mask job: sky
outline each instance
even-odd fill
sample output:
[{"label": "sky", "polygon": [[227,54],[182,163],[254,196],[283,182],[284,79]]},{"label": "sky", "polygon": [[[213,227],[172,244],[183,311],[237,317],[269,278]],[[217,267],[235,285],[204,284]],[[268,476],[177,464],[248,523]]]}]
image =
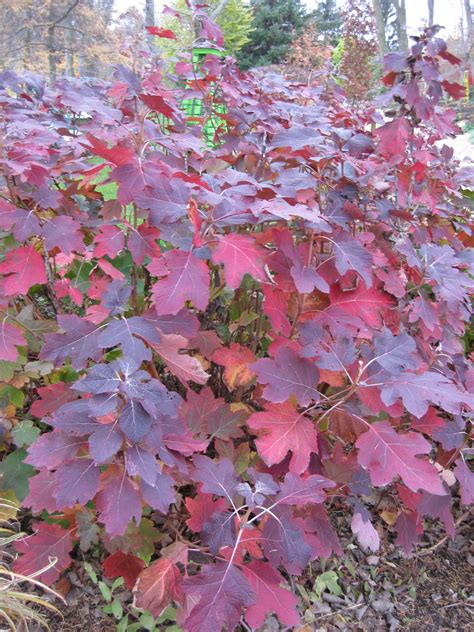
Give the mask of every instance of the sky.
[{"label": "sky", "polygon": [[[462,15],[462,8],[463,0],[435,0],[434,19],[436,23],[444,26],[446,30],[444,37],[448,35],[453,35],[460,31],[460,23]],[[408,34],[415,34],[418,30],[426,24],[428,16],[428,0],[406,0],[407,20],[407,24]],[[116,13],[120,13],[131,7],[143,9],[144,5],[144,0],[115,0]],[[317,2],[314,0],[306,0],[306,5],[309,11],[316,6]],[[159,13],[159,7],[166,4],[167,0],[155,0],[155,5]],[[342,0],[337,4],[343,4]],[[159,15],[156,16],[158,21]]]}]

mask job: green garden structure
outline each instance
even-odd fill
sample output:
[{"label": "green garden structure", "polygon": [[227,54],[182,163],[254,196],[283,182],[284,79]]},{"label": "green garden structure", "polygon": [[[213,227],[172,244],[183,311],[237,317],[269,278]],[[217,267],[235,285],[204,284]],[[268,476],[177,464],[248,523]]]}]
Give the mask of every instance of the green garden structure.
[{"label": "green garden structure", "polygon": [[[224,104],[219,98],[219,86],[212,86],[211,94],[217,99],[213,104],[211,114],[206,113],[202,99],[198,98],[183,99],[181,106],[187,116],[187,125],[194,125],[203,123],[203,133],[206,143],[211,147],[216,146],[215,135],[216,131],[219,127],[225,129],[225,121],[218,115],[226,113],[226,109]],[[198,44],[193,47],[192,57],[192,61],[195,72],[198,73],[207,55],[214,55],[223,59],[226,54],[223,50],[217,49],[205,44],[201,45]],[[205,121],[202,120],[205,115]]]}]

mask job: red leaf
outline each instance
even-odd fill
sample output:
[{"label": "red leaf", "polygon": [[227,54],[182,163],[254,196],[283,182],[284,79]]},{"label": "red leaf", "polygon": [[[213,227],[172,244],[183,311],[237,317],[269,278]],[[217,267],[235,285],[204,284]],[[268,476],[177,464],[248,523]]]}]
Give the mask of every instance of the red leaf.
[{"label": "red leaf", "polygon": [[18,359],[18,353],[17,346],[25,346],[27,343],[22,331],[22,330],[17,327],[11,325],[6,322],[8,316],[5,316],[0,323],[0,360],[4,360],[14,362]]},{"label": "red leaf", "polygon": [[36,579],[50,585],[54,583],[59,577],[61,572],[71,564],[71,558],[69,554],[73,548],[71,533],[57,525],[40,522],[35,524],[35,533],[14,543],[14,547],[21,556],[13,563],[13,570],[24,575],[29,575],[35,573],[49,565],[52,561],[57,560],[53,567],[37,575]]},{"label": "red leaf", "polygon": [[388,156],[402,156],[405,152],[406,146],[410,133],[411,129],[407,119],[400,117],[376,129],[375,133],[380,139],[378,147],[378,151],[382,154]]},{"label": "red leaf", "polygon": [[176,39],[176,36],[174,32],[168,29],[161,28],[156,26],[147,26],[146,29],[151,35],[154,35],[163,38],[172,39]]},{"label": "red leaf", "polygon": [[265,250],[256,244],[254,238],[248,235],[229,234],[221,238],[212,256],[213,262],[224,264],[225,276],[227,285],[233,289],[235,289],[239,287],[245,274],[249,274],[255,280],[260,281],[264,281],[268,280],[264,267],[264,261],[267,254]]},{"label": "red leaf", "polygon": [[233,390],[241,386],[248,386],[255,377],[255,372],[249,368],[249,364],[255,361],[255,356],[251,350],[236,343],[231,343],[229,348],[223,347],[214,352],[211,357],[212,361],[225,367],[224,374],[224,380],[229,389]]},{"label": "red leaf", "polygon": [[45,267],[42,257],[32,246],[26,246],[17,248],[8,252],[0,265],[0,273],[6,275],[3,281],[3,293],[7,296],[22,294],[26,294],[33,285],[47,283],[47,279]]},{"label": "red leaf", "polygon": [[129,553],[127,555],[120,550],[105,558],[103,564],[105,575],[110,578],[124,577],[125,585],[132,590],[140,573],[144,569],[144,564],[143,560]]},{"label": "red leaf", "polygon": [[210,376],[204,370],[198,359],[188,354],[182,354],[179,352],[187,346],[187,340],[181,336],[173,334],[162,335],[161,342],[153,346],[172,372],[180,379],[184,382],[192,381],[198,384],[205,384]]},{"label": "red leaf", "polygon": [[336,286],[332,286],[330,294],[330,306],[324,310],[323,314],[337,315],[338,309],[343,313],[353,317],[359,318],[370,327],[378,329],[382,327],[382,320],[381,313],[395,305],[394,299],[388,294],[373,288],[367,288],[360,284],[355,290],[345,291]]},{"label": "red leaf", "polygon": [[361,466],[368,470],[373,484],[377,486],[384,486],[391,482],[396,476],[400,476],[407,487],[415,492],[419,489],[428,491],[434,494],[442,495],[446,493],[436,468],[426,460],[416,456],[431,452],[431,445],[420,435],[414,432],[402,433],[397,433],[388,422],[383,421],[370,424],[367,431],[358,437],[355,446],[359,449],[358,461]]},{"label": "red leaf", "polygon": [[266,406],[266,411],[254,413],[247,419],[247,426],[257,431],[256,445],[259,454],[265,463],[270,466],[281,462],[291,450],[292,454],[290,465],[290,470],[296,474],[300,474],[307,469],[311,453],[318,453],[317,435],[314,423],[296,410],[289,402],[282,404],[270,404]]},{"label": "red leaf", "polygon": [[446,80],[444,80],[441,84],[450,97],[457,99],[463,98],[465,95],[465,87],[459,84],[454,82],[452,83]]},{"label": "red leaf", "polygon": [[105,225],[100,228],[100,231],[94,240],[95,246],[94,253],[94,257],[101,258],[106,255],[113,259],[124,247],[125,243],[125,236],[123,231],[115,225]]},{"label": "red leaf", "polygon": [[282,624],[288,626],[298,626],[300,619],[297,609],[298,599],[288,588],[281,588],[282,578],[279,572],[273,569],[268,563],[261,561],[254,561],[244,567],[244,573],[256,595],[256,603],[248,608],[245,615],[245,619],[252,629],[257,629],[264,625],[267,614],[274,612]]},{"label": "red leaf", "polygon": [[186,498],[185,502],[187,511],[189,512],[190,516],[186,523],[190,529],[196,532],[201,531],[205,522],[207,522],[213,513],[225,511],[227,508],[227,503],[223,498],[219,498],[213,501],[212,494],[200,493],[194,498]]},{"label": "red leaf", "polygon": [[134,590],[134,607],[148,610],[155,617],[159,617],[165,608],[173,601],[179,603],[183,602],[184,594],[181,586],[182,580],[181,574],[174,562],[168,559],[158,559],[151,564],[148,568],[142,571],[138,577]]}]

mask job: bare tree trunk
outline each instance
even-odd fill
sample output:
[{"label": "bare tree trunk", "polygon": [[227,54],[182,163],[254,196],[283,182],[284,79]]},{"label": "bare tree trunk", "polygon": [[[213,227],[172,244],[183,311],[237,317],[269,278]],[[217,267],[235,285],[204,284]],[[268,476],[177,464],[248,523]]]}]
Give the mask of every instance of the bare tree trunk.
[{"label": "bare tree trunk", "polygon": [[464,5],[466,17],[467,30],[468,40],[470,40],[472,33],[473,29],[473,25],[472,12],[470,0],[464,0]]},{"label": "bare tree trunk", "polygon": [[429,12],[428,22],[429,26],[432,26],[434,23],[434,0],[428,0],[428,14]]},{"label": "bare tree trunk", "polygon": [[378,45],[379,43],[380,55],[383,57],[388,50],[388,49],[385,31],[385,23],[383,14],[380,2],[380,0],[372,0],[373,7],[376,23]]},{"label": "bare tree trunk", "polygon": [[472,74],[473,70],[474,61],[472,57],[473,38],[474,34],[473,15],[470,0],[464,0],[464,7],[466,19],[466,28],[467,34],[465,47],[466,53],[466,58],[467,66]]},{"label": "bare tree trunk", "polygon": [[408,46],[407,23],[405,0],[392,0],[396,11],[396,24],[398,44],[401,51],[408,51]]},{"label": "bare tree trunk", "polygon": [[74,43],[73,20],[70,14],[66,20],[65,39],[65,72],[66,76],[70,77],[74,77],[74,55],[73,51]]},{"label": "bare tree trunk", "polygon": [[[145,5],[145,23],[146,27],[155,25],[155,5],[154,0],[146,0]],[[153,35],[149,34],[147,36],[148,45],[153,48],[154,43],[154,39]]]},{"label": "bare tree trunk", "polygon": [[48,61],[49,75],[50,81],[54,81],[56,79],[57,71],[56,50],[55,33],[55,26],[56,26],[54,10],[54,0],[50,0],[49,9],[49,25],[47,31],[47,45]]}]

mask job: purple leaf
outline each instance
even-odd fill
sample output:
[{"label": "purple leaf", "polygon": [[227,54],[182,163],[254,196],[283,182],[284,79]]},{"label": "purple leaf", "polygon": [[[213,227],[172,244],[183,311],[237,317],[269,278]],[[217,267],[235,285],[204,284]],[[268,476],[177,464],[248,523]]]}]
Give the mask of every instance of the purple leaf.
[{"label": "purple leaf", "polygon": [[255,603],[256,597],[254,592],[244,575],[237,567],[224,563],[204,566],[200,573],[184,580],[182,585],[184,590],[191,598],[193,603],[197,602],[185,623],[185,629],[189,632],[217,631],[226,627],[229,632],[233,631],[240,621],[243,606],[248,606]]},{"label": "purple leaf", "polygon": [[460,458],[456,463],[454,471],[456,477],[459,482],[461,499],[462,504],[469,505],[474,502],[474,474],[470,469],[468,464]]},{"label": "purple leaf", "polygon": [[356,239],[351,237],[345,232],[340,232],[334,239],[333,243],[336,269],[341,275],[351,270],[355,271],[363,278],[367,288],[370,288],[372,284],[372,271],[373,261],[370,252],[363,247]]},{"label": "purple leaf", "polygon": [[166,265],[170,272],[167,276],[156,282],[153,287],[153,302],[158,315],[170,314],[174,315],[178,314],[188,300],[192,302],[195,307],[202,310],[206,309],[209,299],[209,287],[210,283],[209,270],[206,264],[197,258],[190,252],[171,250],[162,255]]},{"label": "purple leaf", "polygon": [[88,459],[77,459],[71,463],[66,463],[62,465],[57,469],[55,474],[56,488],[53,494],[57,502],[59,507],[69,507],[77,503],[84,505],[96,495],[99,485],[99,469],[95,466],[94,462]]},{"label": "purple leaf", "polygon": [[215,512],[204,524],[201,533],[203,543],[207,545],[212,554],[217,555],[220,549],[226,546],[233,547],[236,542],[235,512]]},{"label": "purple leaf", "polygon": [[277,353],[274,359],[265,358],[258,360],[254,363],[249,365],[250,369],[256,372],[258,381],[267,385],[263,392],[263,397],[269,401],[276,403],[285,402],[293,395],[301,406],[306,406],[312,401],[318,402],[320,397],[317,387],[319,380],[319,372],[312,362],[302,358],[290,347],[282,347]]},{"label": "purple leaf", "polygon": [[430,403],[437,405],[452,414],[460,414],[463,404],[470,408],[474,408],[474,396],[465,391],[442,374],[432,371],[421,374],[405,373],[389,382],[385,382],[382,387],[381,397],[383,402],[389,406],[394,404],[400,397],[407,410],[420,419],[427,411]]},{"label": "purple leaf", "polygon": [[53,361],[56,367],[64,363],[70,358],[72,367],[76,370],[82,369],[86,366],[89,359],[97,362],[102,357],[102,349],[99,344],[99,337],[101,328],[86,320],[75,315],[58,315],[58,323],[65,333],[61,334],[47,334],[45,344],[40,353],[40,359]]},{"label": "purple leaf", "polygon": [[82,399],[66,403],[55,411],[52,417],[45,420],[52,426],[59,429],[72,436],[85,436],[97,430],[98,423],[92,419],[88,400]]},{"label": "purple leaf", "polygon": [[149,452],[135,445],[128,448],[125,455],[127,473],[132,477],[138,476],[149,485],[153,486],[157,478],[160,468],[156,458]]},{"label": "purple leaf", "polygon": [[146,347],[142,339],[146,341],[150,344],[158,344],[161,339],[160,332],[150,323],[142,317],[135,316],[130,318],[121,318],[117,320],[112,320],[101,334],[99,338],[99,344],[107,348],[115,347],[117,345],[121,345],[124,358],[130,358],[138,364],[146,360],[150,360],[152,356],[150,349]]},{"label": "purple leaf", "polygon": [[153,508],[166,515],[168,512],[170,505],[176,502],[176,493],[172,479],[166,474],[159,472],[153,485],[149,485],[143,480],[141,481],[140,486],[143,500]]},{"label": "purple leaf", "polygon": [[59,430],[53,430],[52,432],[41,435],[28,449],[28,456],[24,462],[38,468],[42,468],[55,469],[62,464],[74,458],[83,442],[83,439],[74,438],[70,437]]},{"label": "purple leaf", "polygon": [[139,494],[132,483],[127,476],[125,470],[120,470],[117,468],[107,472],[108,476],[105,481],[103,489],[99,492],[96,498],[96,507],[100,515],[100,519],[105,525],[107,533],[111,536],[119,536],[124,534],[132,518],[135,518],[138,525],[141,521],[142,507]]},{"label": "purple leaf", "polygon": [[135,442],[139,441],[148,431],[152,422],[152,418],[140,403],[133,400],[130,400],[125,406],[120,414],[119,421],[120,427],[128,439]]},{"label": "purple leaf", "polygon": [[311,475],[305,478],[301,478],[288,471],[286,475],[280,492],[276,498],[275,504],[290,505],[303,505],[309,503],[323,503],[326,497],[324,490],[326,488],[331,488],[337,486],[334,482],[324,477],[317,475]]},{"label": "purple leaf", "polygon": [[282,564],[286,567],[289,572],[299,574],[305,568],[311,557],[311,548],[305,540],[304,535],[302,530],[292,517],[292,510],[288,507],[283,507],[272,510],[272,514],[269,514],[264,526],[262,536],[263,548],[266,556],[274,568],[278,568]]},{"label": "purple leaf", "polygon": [[82,231],[80,230],[81,226],[77,221],[67,216],[58,216],[46,223],[43,228],[43,233],[46,247],[48,251],[52,250],[56,247],[60,249],[65,255],[71,255],[73,251],[81,252],[84,248]]},{"label": "purple leaf", "polygon": [[96,430],[89,438],[89,451],[91,456],[96,464],[105,464],[110,458],[116,454],[121,447],[123,442],[123,437],[122,433],[118,431],[116,422],[111,424],[104,424],[98,425]]},{"label": "purple leaf", "polygon": [[194,474],[194,479],[202,483],[202,491],[231,499],[237,485],[238,480],[235,474],[234,466],[230,460],[226,458],[219,461],[215,461],[204,455],[198,455],[193,458],[193,463],[195,467]]}]

